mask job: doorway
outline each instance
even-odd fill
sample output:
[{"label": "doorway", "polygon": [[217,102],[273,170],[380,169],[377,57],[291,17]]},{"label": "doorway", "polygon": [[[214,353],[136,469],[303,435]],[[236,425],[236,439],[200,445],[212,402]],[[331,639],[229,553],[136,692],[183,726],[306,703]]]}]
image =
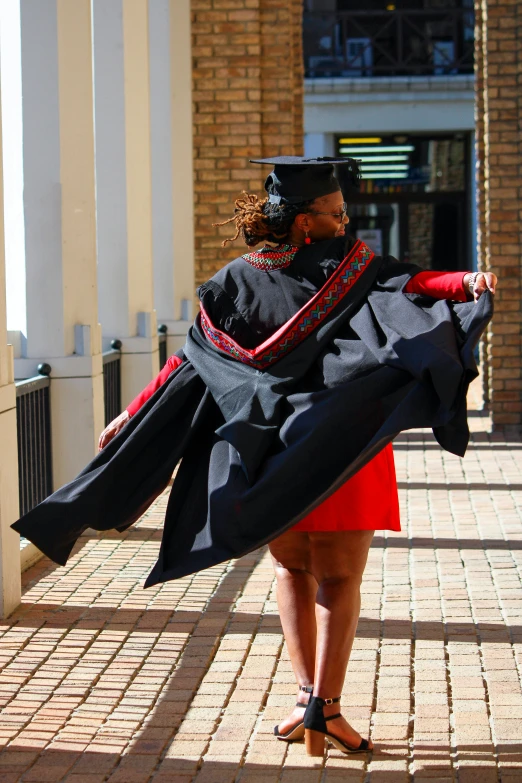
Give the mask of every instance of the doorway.
[{"label": "doorway", "polygon": [[391,255],[402,261],[416,264],[425,269],[456,271],[471,268],[471,209],[468,182],[470,143],[469,135],[461,134],[429,136],[410,136],[406,134],[378,137],[337,137],[337,151],[339,156],[353,157],[359,161],[362,175],[360,191],[354,192],[343,179],[343,166],[338,166],[338,175],[345,199],[349,206],[350,233],[366,242],[376,254]]}]

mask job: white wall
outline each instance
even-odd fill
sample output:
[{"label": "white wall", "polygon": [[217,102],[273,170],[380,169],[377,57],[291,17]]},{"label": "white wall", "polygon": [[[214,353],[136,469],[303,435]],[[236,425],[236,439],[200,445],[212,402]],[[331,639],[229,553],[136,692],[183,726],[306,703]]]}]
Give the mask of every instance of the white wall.
[{"label": "white wall", "polygon": [[474,129],[474,93],[472,76],[452,76],[446,77],[409,78],[404,77],[365,79],[361,78],[309,79],[305,81],[305,102],[304,125],[306,134],[333,134],[377,132],[381,133],[400,132],[440,132],[469,131]]}]

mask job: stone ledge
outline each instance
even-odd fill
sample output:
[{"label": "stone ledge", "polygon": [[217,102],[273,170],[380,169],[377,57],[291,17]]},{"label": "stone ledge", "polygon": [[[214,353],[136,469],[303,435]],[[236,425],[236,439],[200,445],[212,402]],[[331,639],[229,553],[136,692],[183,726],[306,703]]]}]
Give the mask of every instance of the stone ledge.
[{"label": "stone ledge", "polygon": [[354,92],[358,93],[379,92],[386,91],[395,93],[399,91],[410,92],[473,92],[475,83],[474,75],[419,76],[375,77],[319,77],[305,79],[305,94],[344,93]]},{"label": "stone ledge", "polygon": [[408,91],[404,89],[397,91],[361,91],[311,92],[306,94],[304,99],[305,105],[336,104],[396,103],[401,102],[414,103],[439,103],[444,102],[461,103],[474,101],[474,92],[466,90],[458,91]]}]

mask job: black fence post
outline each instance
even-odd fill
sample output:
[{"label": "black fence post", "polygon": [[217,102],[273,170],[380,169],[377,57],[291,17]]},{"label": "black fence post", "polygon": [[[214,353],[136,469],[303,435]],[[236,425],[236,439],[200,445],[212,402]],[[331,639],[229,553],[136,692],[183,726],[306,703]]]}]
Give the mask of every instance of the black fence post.
[{"label": "black fence post", "polygon": [[103,353],[102,359],[103,363],[104,400],[105,422],[105,427],[121,413],[121,354],[122,342],[117,339],[111,341],[111,350]]}]

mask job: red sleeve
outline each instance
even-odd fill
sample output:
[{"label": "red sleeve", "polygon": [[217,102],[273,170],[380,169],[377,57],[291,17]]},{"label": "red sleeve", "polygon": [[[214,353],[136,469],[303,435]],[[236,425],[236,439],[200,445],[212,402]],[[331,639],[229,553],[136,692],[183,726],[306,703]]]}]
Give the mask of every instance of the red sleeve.
[{"label": "red sleeve", "polygon": [[468,300],[467,292],[464,283],[464,277],[468,272],[451,272],[423,271],[415,275],[407,284],[404,289],[404,293],[414,293],[423,294],[440,299],[449,299],[463,302]]},{"label": "red sleeve", "polygon": [[160,372],[130,404],[125,408],[131,417],[135,414],[167,379],[172,372],[182,363],[182,359],[176,355],[172,355],[168,360]]}]

